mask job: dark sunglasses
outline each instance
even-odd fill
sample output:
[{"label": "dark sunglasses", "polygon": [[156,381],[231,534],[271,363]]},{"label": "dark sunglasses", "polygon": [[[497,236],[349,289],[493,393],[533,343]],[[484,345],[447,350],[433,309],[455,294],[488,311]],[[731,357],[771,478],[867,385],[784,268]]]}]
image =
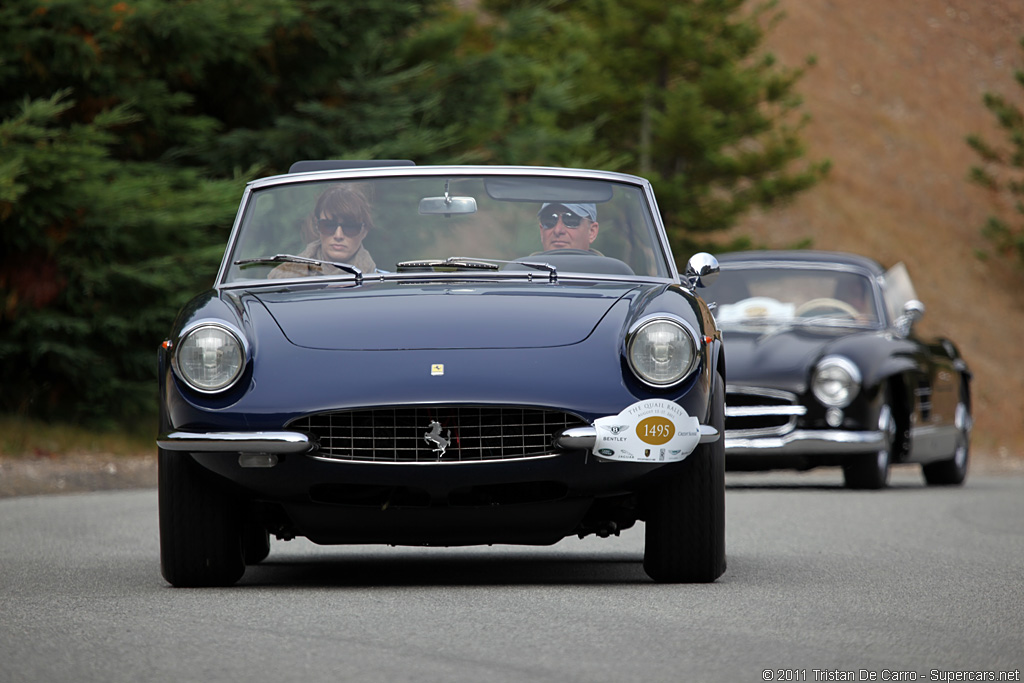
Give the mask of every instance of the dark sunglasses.
[{"label": "dark sunglasses", "polygon": [[329,236],[334,234],[340,226],[345,236],[352,237],[356,237],[364,228],[364,223],[342,222],[332,218],[319,218],[317,221],[317,227],[320,233],[324,236]]},{"label": "dark sunglasses", "polygon": [[570,211],[563,212],[554,212],[540,216],[540,223],[543,228],[548,229],[555,228],[560,218],[566,227],[571,228],[578,227],[581,223],[582,217]]}]

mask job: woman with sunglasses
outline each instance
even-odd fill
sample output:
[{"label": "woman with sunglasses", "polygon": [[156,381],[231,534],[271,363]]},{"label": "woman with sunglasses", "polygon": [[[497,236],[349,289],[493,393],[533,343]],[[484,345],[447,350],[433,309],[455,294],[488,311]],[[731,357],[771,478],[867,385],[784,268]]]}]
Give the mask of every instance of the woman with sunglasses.
[{"label": "woman with sunglasses", "polygon": [[599,226],[596,220],[596,205],[592,203],[545,203],[538,213],[543,251],[566,249],[574,249],[599,253],[589,247],[596,238]]},{"label": "woman with sunglasses", "polygon": [[[318,200],[314,211],[303,231],[306,240],[312,239],[298,256],[319,260],[344,263],[357,267],[364,273],[376,271],[376,264],[362,243],[372,226],[368,200],[360,189],[351,185],[339,185],[332,187],[322,194]],[[284,263],[270,272],[269,278],[297,277],[344,272],[326,263],[320,267],[299,263]]]}]

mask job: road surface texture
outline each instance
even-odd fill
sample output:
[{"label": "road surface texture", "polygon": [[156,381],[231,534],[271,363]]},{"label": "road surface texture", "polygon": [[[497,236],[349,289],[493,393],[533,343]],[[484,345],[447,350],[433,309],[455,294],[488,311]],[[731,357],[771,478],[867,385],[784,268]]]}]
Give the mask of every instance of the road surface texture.
[{"label": "road surface texture", "polygon": [[156,492],[141,490],[0,499],[0,681],[382,681],[509,682],[634,681],[1019,680],[1024,664],[1024,475],[970,475],[965,488],[926,488],[916,470],[895,470],[892,489],[874,492],[844,490],[839,473],[728,475],[728,571],[712,585],[655,585],[642,570],[643,525],[610,539],[568,539],[552,547],[413,548],[316,546],[303,540],[274,543],[270,557],[231,589],[173,589],[159,574]]}]

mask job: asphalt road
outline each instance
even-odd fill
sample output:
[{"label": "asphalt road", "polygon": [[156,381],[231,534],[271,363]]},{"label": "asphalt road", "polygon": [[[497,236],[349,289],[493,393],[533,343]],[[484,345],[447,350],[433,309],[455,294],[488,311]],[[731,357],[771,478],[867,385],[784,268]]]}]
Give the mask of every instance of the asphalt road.
[{"label": "asphalt road", "polygon": [[414,549],[377,547],[321,548],[302,541],[275,544],[266,564],[250,569],[239,586],[229,589],[188,590],[168,588],[159,574],[155,491],[112,492],[0,500],[0,681],[553,681],[652,681],[1001,680],[1019,680],[1024,666],[1024,476],[971,476],[963,489],[927,489],[915,472],[897,472],[892,490],[856,493],[840,488],[838,475],[730,475],[727,497],[729,568],[714,585],[654,585],[641,568],[642,527],[612,539],[569,539],[549,548]]}]

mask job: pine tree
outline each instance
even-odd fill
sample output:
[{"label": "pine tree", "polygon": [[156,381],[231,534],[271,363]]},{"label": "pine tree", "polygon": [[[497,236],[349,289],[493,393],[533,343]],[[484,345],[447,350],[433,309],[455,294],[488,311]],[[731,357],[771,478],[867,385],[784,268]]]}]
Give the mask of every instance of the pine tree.
[{"label": "pine tree", "polygon": [[[799,115],[800,99],[794,89],[803,71],[779,67],[772,56],[760,53],[765,25],[772,21],[773,2],[751,9],[745,0],[586,0],[524,4],[493,0],[487,7],[532,20],[509,26],[509,35],[528,56],[540,77],[516,111],[552,111],[555,120],[542,127],[550,160],[573,160],[641,175],[652,181],[671,240],[679,255],[709,244],[713,233],[733,226],[749,208],[777,204],[814,185],[828,170],[828,162],[802,162],[805,151],[799,133],[807,118]],[[526,115],[522,123],[533,126],[538,118]],[[524,138],[522,129],[511,134]]]},{"label": "pine tree", "polygon": [[[976,134],[968,137],[967,142],[980,156],[983,165],[971,167],[969,177],[973,182],[991,191],[994,204],[998,205],[1007,202],[1010,206],[1001,213],[988,218],[982,232],[996,247],[1000,252],[1015,256],[1024,268],[1024,111],[1005,96],[990,92],[983,96],[983,104],[995,116],[999,126],[1006,134],[1006,145],[994,146]],[[1024,70],[1016,70],[1013,75],[1017,83],[1024,89]],[[1015,224],[1005,217],[1006,213],[1017,213],[1019,222]],[[1024,38],[1020,43],[1024,50]]]},{"label": "pine tree", "polygon": [[478,160],[472,152],[474,141],[491,130],[500,114],[501,95],[500,68],[494,56],[473,46],[475,27],[471,15],[456,11],[445,2],[429,1],[397,3],[387,0],[313,0],[292,3],[304,11],[281,20],[272,28],[272,37],[246,61],[208,70],[202,85],[194,90],[198,111],[216,116],[225,132],[212,141],[183,150],[204,166],[222,173],[259,164],[269,172],[283,172],[298,159],[341,158],[369,159],[397,158],[446,163]]},{"label": "pine tree", "polygon": [[112,130],[135,119],[125,106],[100,113],[88,123],[65,124],[61,118],[72,112],[75,104],[64,91],[47,100],[24,100],[20,111],[0,124],[0,227],[0,301],[0,386],[0,410],[71,421],[127,426],[154,413],[153,370],[156,345],[185,298],[183,288],[197,289],[207,283],[222,250],[224,230],[209,227],[228,223],[232,212],[230,201],[237,201],[241,182],[205,182],[194,171],[168,168],[156,163],[116,161],[108,152],[117,139]]}]

